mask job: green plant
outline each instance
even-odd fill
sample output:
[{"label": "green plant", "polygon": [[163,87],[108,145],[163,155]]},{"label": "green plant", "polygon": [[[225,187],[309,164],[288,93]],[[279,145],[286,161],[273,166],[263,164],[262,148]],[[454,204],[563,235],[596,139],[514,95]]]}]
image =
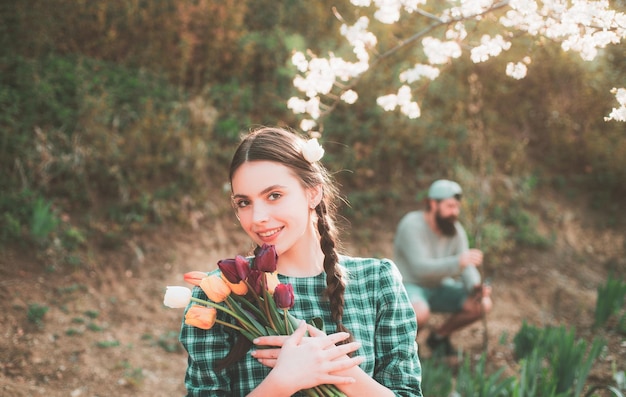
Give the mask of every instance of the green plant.
[{"label": "green plant", "polygon": [[626,313],[624,313],[621,317],[618,322],[617,330],[622,334],[626,335]]},{"label": "green plant", "polygon": [[428,374],[422,378],[422,391],[425,396],[449,396],[452,390],[452,386],[453,375],[449,366],[444,361],[431,358],[427,360],[421,359],[422,369],[422,374]]},{"label": "green plant", "polygon": [[32,213],[30,224],[30,235],[38,244],[43,244],[51,233],[56,230],[59,224],[59,220],[55,212],[52,208],[52,204],[48,201],[40,197],[38,197],[33,204]]},{"label": "green plant", "polygon": [[515,377],[503,377],[504,367],[492,372],[486,372],[486,354],[483,353],[473,368],[469,356],[466,356],[459,370],[456,380],[456,391],[459,395],[469,397],[508,397],[510,394],[510,390],[515,381]]},{"label": "green plant", "polygon": [[28,304],[27,316],[28,320],[33,323],[40,327],[43,325],[43,319],[46,313],[48,312],[49,308],[48,306],[39,304],[38,303]]},{"label": "green plant", "polygon": [[584,386],[594,361],[600,354],[605,345],[604,341],[595,337],[588,349],[588,343],[581,339],[575,340],[574,329],[566,331],[564,327],[556,328],[553,340],[555,344],[555,349],[553,353],[550,357],[550,363],[555,376],[558,380],[557,385],[557,392],[563,392],[573,390],[573,396],[579,396],[582,392]]},{"label": "green plant", "polygon": [[158,339],[157,344],[167,352],[170,353],[176,353],[182,351],[182,346],[178,340],[178,332],[172,331],[160,335]]},{"label": "green plant", "polygon": [[624,299],[626,295],[626,281],[612,277],[610,274],[605,284],[597,287],[597,298],[594,316],[594,328],[605,325],[611,315],[618,313],[624,304]]},{"label": "green plant", "polygon": [[513,339],[514,347],[514,354],[517,359],[520,360],[524,358],[536,349],[543,350],[543,340],[539,338],[542,332],[539,328],[530,325],[524,320],[520,329]]},{"label": "green plant", "polygon": [[597,394],[593,394],[598,390],[608,390],[611,394],[612,396],[617,397],[623,397],[623,394],[616,388],[612,386],[602,385],[598,385],[591,387],[587,393],[586,392],[585,397],[594,397],[598,395]]},{"label": "green plant", "polygon": [[548,248],[551,244],[550,239],[542,235],[537,231],[537,227],[539,220],[538,216],[523,208],[514,205],[509,208],[508,212],[507,223],[513,227],[514,229],[513,237],[518,244],[537,248]]},{"label": "green plant", "polygon": [[87,325],[87,327],[90,331],[99,332],[103,331],[104,329],[103,327],[98,325],[98,324],[92,322]]},{"label": "green plant", "polygon": [[116,347],[120,345],[120,342],[116,340],[109,340],[105,341],[98,341],[96,344],[97,347],[102,348],[109,348]]},{"label": "green plant", "polygon": [[566,393],[556,394],[556,381],[548,369],[543,364],[545,358],[543,353],[537,349],[533,349],[526,357],[520,361],[520,374],[518,379],[513,386],[512,391],[512,397],[533,397],[537,396],[554,397],[567,397]]},{"label": "green plant", "polygon": [[82,331],[78,330],[74,328],[70,328],[66,330],[65,333],[67,336],[71,336],[82,335]]},{"label": "green plant", "polygon": [[[515,347],[514,352],[518,359],[526,358],[525,364],[528,374],[524,380],[521,392],[525,389],[539,387],[545,392],[554,386],[554,393],[558,395],[565,393],[569,396],[580,396],[590,371],[593,363],[599,356],[606,342],[599,338],[594,338],[590,346],[585,340],[576,338],[574,329],[567,330],[564,326],[541,329],[529,325],[524,322],[520,331],[514,338]],[[528,378],[530,374],[538,372],[539,360],[547,370],[543,372],[542,379],[534,380]]]}]

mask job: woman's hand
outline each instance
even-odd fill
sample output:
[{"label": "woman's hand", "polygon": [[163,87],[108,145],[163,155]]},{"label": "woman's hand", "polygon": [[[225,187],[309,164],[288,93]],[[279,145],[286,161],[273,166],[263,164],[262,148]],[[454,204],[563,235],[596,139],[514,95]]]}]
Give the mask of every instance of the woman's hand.
[{"label": "woman's hand", "polygon": [[[269,375],[282,383],[289,382],[295,390],[311,388],[321,384],[347,384],[354,383],[354,378],[335,375],[334,373],[358,366],[364,359],[359,356],[351,358],[347,354],[354,352],[360,347],[360,343],[354,342],[338,346],[334,345],[348,338],[350,334],[343,332],[328,335],[312,326],[309,326],[303,321],[291,336],[268,336],[255,339],[254,343],[258,346],[274,346],[279,348],[273,349],[258,349],[252,352],[252,356],[259,360],[263,364],[273,369]],[[312,337],[304,337],[307,329]]]}]

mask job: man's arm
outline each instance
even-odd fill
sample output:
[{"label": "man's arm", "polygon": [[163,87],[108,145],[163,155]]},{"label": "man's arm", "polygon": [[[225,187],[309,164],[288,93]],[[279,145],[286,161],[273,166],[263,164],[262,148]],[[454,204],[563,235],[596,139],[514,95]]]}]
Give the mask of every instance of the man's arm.
[{"label": "man's arm", "polygon": [[463,242],[467,243],[467,237],[460,239],[458,250],[453,254],[438,258],[433,258],[430,253],[434,252],[434,247],[430,247],[421,227],[418,217],[421,213],[418,216],[406,217],[401,220],[396,233],[395,247],[397,256],[397,262],[402,262],[403,271],[408,271],[414,279],[422,281],[437,280],[441,278],[458,274],[460,271],[459,258]]}]

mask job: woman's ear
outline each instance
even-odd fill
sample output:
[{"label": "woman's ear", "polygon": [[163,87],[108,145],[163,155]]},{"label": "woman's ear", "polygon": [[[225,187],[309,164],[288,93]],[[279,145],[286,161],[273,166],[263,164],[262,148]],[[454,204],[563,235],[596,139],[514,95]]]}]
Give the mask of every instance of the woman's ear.
[{"label": "woman's ear", "polygon": [[308,194],[309,208],[314,209],[318,206],[321,201],[323,197],[323,189],[321,184],[318,185],[314,187],[310,188],[309,187]]}]

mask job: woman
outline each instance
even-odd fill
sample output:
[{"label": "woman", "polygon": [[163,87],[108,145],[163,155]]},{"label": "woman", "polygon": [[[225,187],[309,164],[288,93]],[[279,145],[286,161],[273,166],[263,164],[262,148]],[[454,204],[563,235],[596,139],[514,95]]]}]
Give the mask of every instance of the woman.
[{"label": "woman", "polygon": [[[253,348],[240,358],[230,355],[226,362],[221,361],[233,348],[236,336],[229,328],[216,325],[210,332],[183,324],[180,339],[189,353],[186,383],[189,396],[291,396],[302,390],[322,384],[334,384],[348,396],[421,396],[421,371],[415,340],[417,328],[414,314],[395,265],[389,260],[340,256],[337,252],[334,217],[336,191],[325,168],[318,162],[323,152],[316,140],[306,141],[292,132],[277,128],[261,128],[246,135],[234,155],[230,169],[233,206],[242,227],[258,247],[264,244],[274,245],[278,255],[277,269],[280,282],[293,284],[296,304],[289,311],[296,318],[307,320],[317,317],[322,318],[326,329],[318,330],[303,323],[291,336],[258,337]],[[206,298],[198,287],[193,292],[200,298]]]}]

